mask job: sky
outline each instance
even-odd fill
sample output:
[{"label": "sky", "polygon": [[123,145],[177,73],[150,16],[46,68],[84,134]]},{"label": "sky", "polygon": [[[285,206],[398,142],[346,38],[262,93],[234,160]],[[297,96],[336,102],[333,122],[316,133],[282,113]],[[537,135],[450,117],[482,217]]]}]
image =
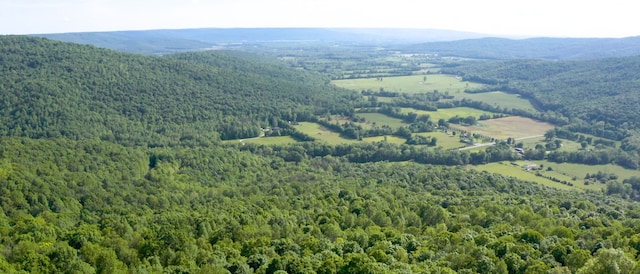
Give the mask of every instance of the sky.
[{"label": "sky", "polygon": [[553,0],[442,0],[435,1],[423,0],[404,0],[382,1],[359,0],[146,0],[0,0],[0,34],[31,34],[131,30],[199,28],[313,27],[324,28],[394,28],[441,29],[474,32],[483,34],[500,35],[563,37],[624,37],[640,35],[640,21],[634,1],[625,0],[591,1]]}]

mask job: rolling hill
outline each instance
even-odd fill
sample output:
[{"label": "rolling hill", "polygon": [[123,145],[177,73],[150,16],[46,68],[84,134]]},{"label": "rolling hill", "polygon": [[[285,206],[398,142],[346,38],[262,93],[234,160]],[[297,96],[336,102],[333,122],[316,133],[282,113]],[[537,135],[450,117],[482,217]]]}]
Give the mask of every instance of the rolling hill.
[{"label": "rolling hill", "polygon": [[62,136],[75,139],[98,138],[124,143],[144,145],[164,145],[184,139],[216,140],[218,135],[224,139],[258,136],[260,128],[283,119],[293,119],[293,114],[304,116],[319,110],[338,109],[348,104],[348,94],[328,85],[328,80],[318,74],[291,69],[273,60],[243,53],[214,51],[159,57],[136,55],[33,37],[3,36],[0,40],[0,70],[3,76],[0,98],[0,136],[25,136],[34,138]]}]

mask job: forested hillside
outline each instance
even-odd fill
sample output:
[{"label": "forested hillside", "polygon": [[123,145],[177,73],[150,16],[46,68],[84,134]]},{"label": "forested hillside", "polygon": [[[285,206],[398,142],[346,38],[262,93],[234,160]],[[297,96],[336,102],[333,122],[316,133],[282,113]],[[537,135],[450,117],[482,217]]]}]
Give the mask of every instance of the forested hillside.
[{"label": "forested hillside", "polygon": [[[565,61],[561,62],[521,60],[494,62],[478,62],[453,68],[446,71],[459,74],[467,79],[471,79],[492,85],[496,88],[520,94],[531,100],[543,111],[552,111],[559,112],[571,120],[579,119],[595,126],[601,126],[600,130],[619,130],[636,129],[640,127],[640,112],[637,111],[640,104],[640,75],[636,72],[640,71],[640,56],[621,58],[611,58],[583,61]],[[615,139],[619,136],[609,136]]]},{"label": "forested hillside", "polygon": [[222,139],[258,136],[260,127],[276,126],[282,120],[293,120],[295,114],[302,118],[320,110],[345,108],[348,112],[348,92],[340,91],[328,85],[328,80],[317,74],[293,70],[273,60],[249,61],[256,58],[245,54],[214,51],[164,57],[153,57],[119,53],[114,51],[36,38],[6,36],[0,38],[0,69],[3,79],[0,83],[0,108],[1,112],[0,136],[25,136],[34,138],[63,136],[74,139],[98,138],[123,144],[150,145],[166,145],[186,139],[207,142],[218,140],[217,131]]}]

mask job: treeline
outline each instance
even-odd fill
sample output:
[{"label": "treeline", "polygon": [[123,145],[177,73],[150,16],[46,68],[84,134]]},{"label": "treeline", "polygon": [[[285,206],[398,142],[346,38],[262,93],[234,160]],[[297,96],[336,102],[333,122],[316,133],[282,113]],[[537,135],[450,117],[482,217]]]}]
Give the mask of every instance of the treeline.
[{"label": "treeline", "polygon": [[[336,145],[330,145],[322,143],[308,142],[283,146],[273,145],[240,144],[232,145],[244,151],[248,151],[261,156],[276,156],[287,161],[298,162],[319,157],[342,157],[351,162],[357,163],[378,162],[401,162],[412,161],[417,163],[438,165],[459,166],[470,164],[482,164],[493,162],[518,160],[520,156],[509,146],[505,144],[500,144],[488,147],[485,151],[470,152],[466,151],[435,149],[423,146],[417,146],[408,144],[398,145],[382,141],[374,143],[363,143]],[[429,145],[433,140],[424,141]],[[407,143],[414,139],[410,138]]]},{"label": "treeline", "polygon": [[560,163],[566,162],[586,164],[590,165],[609,164],[613,163],[629,169],[637,169],[640,167],[638,154],[626,152],[616,149],[611,148],[607,149],[591,150],[582,150],[569,152],[567,151],[552,151],[547,156],[547,160]]}]

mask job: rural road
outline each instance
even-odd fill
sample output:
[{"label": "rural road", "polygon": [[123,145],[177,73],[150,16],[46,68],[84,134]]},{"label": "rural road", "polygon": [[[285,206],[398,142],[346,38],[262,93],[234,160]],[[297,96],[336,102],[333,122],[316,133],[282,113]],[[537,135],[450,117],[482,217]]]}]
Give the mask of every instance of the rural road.
[{"label": "rural road", "polygon": [[[461,148],[458,150],[467,150],[482,147],[488,146],[495,145],[495,142],[491,142],[493,143],[477,143],[471,146]],[[515,138],[516,142],[517,141],[535,138],[543,137],[545,135],[532,135],[534,136],[530,136]]]}]

